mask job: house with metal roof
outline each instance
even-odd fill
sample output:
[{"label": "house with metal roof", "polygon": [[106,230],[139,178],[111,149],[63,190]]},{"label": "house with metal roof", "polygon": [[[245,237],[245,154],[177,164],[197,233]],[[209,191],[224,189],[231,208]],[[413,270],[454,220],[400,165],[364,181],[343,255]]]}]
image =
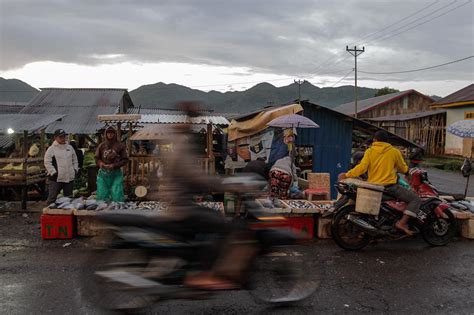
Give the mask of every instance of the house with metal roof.
[{"label": "house with metal roof", "polygon": [[[431,108],[433,109],[446,111],[446,127],[457,121],[465,119],[474,119],[474,84],[471,84],[431,104]],[[446,154],[469,156],[471,148],[472,139],[464,139],[446,132],[445,153]]]},{"label": "house with metal roof", "polygon": [[46,133],[51,133],[60,128],[71,134],[93,134],[103,127],[103,124],[97,120],[97,115],[106,115],[122,113],[127,113],[128,109],[134,106],[127,89],[75,88],[43,88],[28,104],[20,113],[29,114],[65,115],[61,120],[49,125],[46,129]]},{"label": "house with metal roof", "polygon": [[[398,135],[403,138],[421,143],[424,148],[426,153],[435,155],[444,154],[446,115],[445,110],[432,110],[430,106],[435,101],[430,97],[425,95],[415,90],[411,90],[403,91],[380,96],[364,100],[358,101],[357,118],[364,120]],[[348,115],[354,115],[355,109],[355,103],[351,102],[335,107],[335,110]]]}]

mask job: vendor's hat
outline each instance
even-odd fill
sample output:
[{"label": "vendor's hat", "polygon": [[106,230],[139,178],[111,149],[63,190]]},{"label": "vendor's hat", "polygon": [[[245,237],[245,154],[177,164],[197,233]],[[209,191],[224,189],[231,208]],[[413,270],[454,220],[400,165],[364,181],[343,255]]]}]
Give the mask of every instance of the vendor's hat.
[{"label": "vendor's hat", "polygon": [[61,129],[58,129],[54,131],[54,137],[63,136],[67,135],[66,134],[65,130]]}]

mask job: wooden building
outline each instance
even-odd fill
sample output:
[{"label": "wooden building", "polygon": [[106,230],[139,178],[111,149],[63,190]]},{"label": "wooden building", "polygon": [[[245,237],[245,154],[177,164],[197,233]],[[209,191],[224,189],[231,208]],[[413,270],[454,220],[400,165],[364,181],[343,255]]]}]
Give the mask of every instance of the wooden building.
[{"label": "wooden building", "polygon": [[[442,109],[434,110],[430,107],[434,100],[430,97],[413,90],[398,92],[359,101],[358,104],[357,117],[389,131],[412,142],[418,142],[424,147],[427,154],[434,155],[444,154],[444,150],[446,135],[445,129],[446,125],[446,111]],[[335,110],[350,115],[354,116],[355,106],[353,101],[336,107]]]},{"label": "wooden building", "polygon": [[[430,106],[434,101],[431,97],[425,95],[415,90],[411,89],[406,91],[398,92],[380,96],[358,101],[357,118],[361,119],[382,117],[399,115],[423,112],[431,109]],[[334,108],[335,110],[350,116],[354,116],[355,106],[354,102],[343,104]]]},{"label": "wooden building", "polygon": [[[446,111],[446,127],[457,121],[465,119],[474,119],[474,84],[470,84],[470,85],[447,96],[430,105],[432,109],[441,109]],[[472,144],[472,139],[464,139],[446,132],[445,151],[444,149],[444,154],[469,156]]]},{"label": "wooden building", "polygon": [[440,155],[444,154],[444,146],[446,134],[445,130],[446,122],[446,111],[442,109],[418,113],[406,114],[384,117],[371,118],[366,120],[375,125],[391,132],[411,141],[417,142],[425,148],[425,153],[431,155]]}]

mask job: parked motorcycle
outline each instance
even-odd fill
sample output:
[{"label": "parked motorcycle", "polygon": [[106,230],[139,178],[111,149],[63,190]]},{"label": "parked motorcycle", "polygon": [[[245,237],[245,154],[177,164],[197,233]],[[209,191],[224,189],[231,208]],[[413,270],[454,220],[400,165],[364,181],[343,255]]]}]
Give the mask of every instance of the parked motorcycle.
[{"label": "parked motorcycle", "polygon": [[[381,204],[379,214],[375,216],[354,211],[357,194],[357,184],[342,182],[337,182],[336,187],[341,195],[335,205],[335,210],[331,230],[334,241],[342,248],[348,250],[360,250],[369,244],[372,240],[381,239],[400,239],[408,236],[396,228],[395,224],[402,216],[407,204],[384,193]],[[408,181],[413,191],[423,200],[417,217],[410,220],[409,225],[410,229],[421,235],[428,244],[435,246],[445,245],[454,237],[456,230],[456,220],[448,204],[439,198],[437,190],[428,180],[426,171],[416,168],[411,170]]]},{"label": "parked motorcycle", "polygon": [[[86,297],[100,307],[111,310],[133,310],[142,309],[162,301],[174,299],[207,299],[218,292],[184,286],[186,276],[196,271],[208,270],[222,250],[222,238],[215,234],[194,230],[192,222],[183,229],[183,222],[164,221],[144,215],[125,213],[127,214],[108,214],[100,215],[100,219],[110,227],[113,237],[107,245],[91,254],[90,260],[85,266],[86,270],[83,279],[83,291]],[[274,228],[285,225],[285,218],[259,212],[254,203],[249,200],[247,221],[237,220],[227,223],[230,228],[238,228],[246,237],[241,240],[235,240],[235,243],[253,244],[258,252],[247,262],[241,281],[241,289],[249,291],[256,300],[267,303],[280,304],[294,303],[309,297],[317,287],[317,271],[312,272],[313,277],[307,274],[301,252],[302,239],[285,228]]]}]

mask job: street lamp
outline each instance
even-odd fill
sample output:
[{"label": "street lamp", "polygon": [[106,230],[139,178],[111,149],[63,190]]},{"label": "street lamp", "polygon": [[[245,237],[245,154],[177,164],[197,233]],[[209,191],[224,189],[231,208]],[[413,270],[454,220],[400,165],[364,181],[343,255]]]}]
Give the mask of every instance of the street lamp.
[{"label": "street lamp", "polygon": [[7,131],[8,134],[13,134],[15,132],[12,128],[8,128]]}]

